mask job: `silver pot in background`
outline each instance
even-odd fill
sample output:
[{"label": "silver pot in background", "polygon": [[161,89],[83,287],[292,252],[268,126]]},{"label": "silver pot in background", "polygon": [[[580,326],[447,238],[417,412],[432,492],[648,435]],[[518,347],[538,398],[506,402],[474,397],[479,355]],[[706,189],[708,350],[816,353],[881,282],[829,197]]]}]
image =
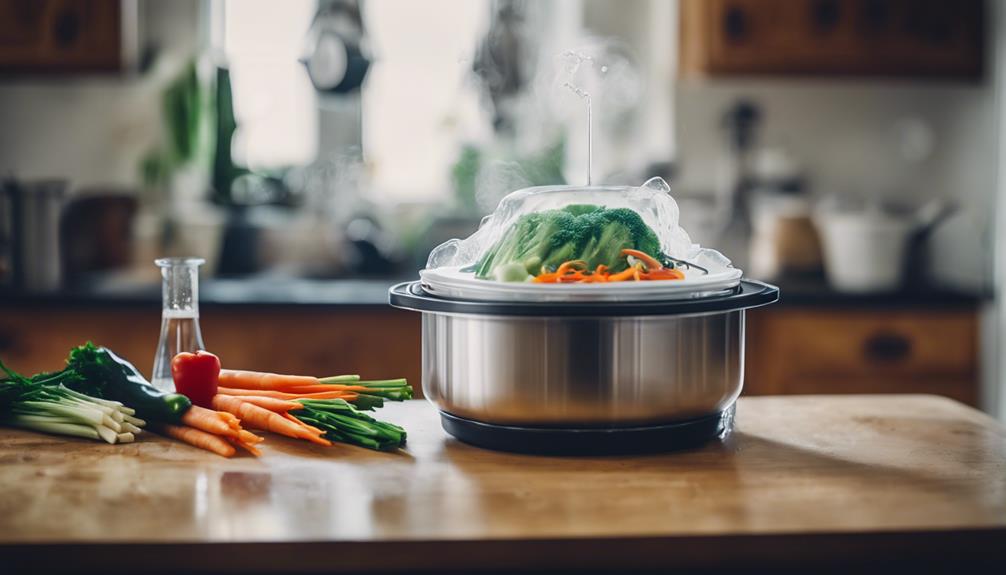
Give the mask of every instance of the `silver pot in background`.
[{"label": "silver pot in background", "polygon": [[3,270],[4,283],[8,286],[31,292],[55,291],[62,285],[59,230],[68,184],[62,180],[19,181],[9,178],[0,187],[0,247],[0,270]]},{"label": "silver pot in background", "polygon": [[745,310],[778,300],[778,288],[758,282],[745,281],[725,295],[691,299],[596,302],[500,302],[457,299],[429,295],[417,281],[392,287],[389,300],[393,306],[423,312],[423,391],[441,411],[445,428],[463,441],[504,450],[564,453],[618,450],[627,444],[669,449],[681,438],[681,431],[703,440],[726,432],[732,423],[733,405],[743,387]]}]

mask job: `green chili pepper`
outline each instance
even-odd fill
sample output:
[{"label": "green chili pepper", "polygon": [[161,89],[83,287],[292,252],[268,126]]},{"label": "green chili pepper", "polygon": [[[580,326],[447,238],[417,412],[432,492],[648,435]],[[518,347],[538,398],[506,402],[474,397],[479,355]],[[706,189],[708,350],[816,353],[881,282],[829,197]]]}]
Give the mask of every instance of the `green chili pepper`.
[{"label": "green chili pepper", "polygon": [[[160,422],[176,423],[191,406],[190,400],[185,395],[164,392],[156,388],[129,362],[103,347],[98,347],[89,342],[70,351],[62,381],[67,387],[92,396],[118,401],[136,410],[138,417]],[[54,374],[44,374],[49,380]]]}]

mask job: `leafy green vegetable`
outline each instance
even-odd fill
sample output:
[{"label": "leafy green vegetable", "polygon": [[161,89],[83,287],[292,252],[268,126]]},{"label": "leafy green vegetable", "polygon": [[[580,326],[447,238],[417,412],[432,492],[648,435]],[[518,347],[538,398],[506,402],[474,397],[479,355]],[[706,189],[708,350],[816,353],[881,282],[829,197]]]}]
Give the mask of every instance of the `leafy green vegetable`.
[{"label": "leafy green vegetable", "polygon": [[522,215],[476,265],[476,276],[485,279],[492,278],[504,281],[523,280],[513,264],[518,264],[530,275],[535,276],[545,270],[553,270],[565,261],[582,259],[590,270],[603,263],[613,273],[627,268],[626,259],[620,255],[623,249],[635,249],[660,258],[659,238],[634,210],[626,208],[610,209],[595,205],[579,204],[556,209]]},{"label": "leafy green vegetable", "polygon": [[62,372],[40,374],[31,378],[38,383],[61,384],[70,389],[96,397],[121,402],[135,409],[141,418],[168,423],[176,423],[191,405],[189,399],[182,394],[164,392],[152,386],[132,364],[107,349],[89,342],[70,351],[66,367]]}]

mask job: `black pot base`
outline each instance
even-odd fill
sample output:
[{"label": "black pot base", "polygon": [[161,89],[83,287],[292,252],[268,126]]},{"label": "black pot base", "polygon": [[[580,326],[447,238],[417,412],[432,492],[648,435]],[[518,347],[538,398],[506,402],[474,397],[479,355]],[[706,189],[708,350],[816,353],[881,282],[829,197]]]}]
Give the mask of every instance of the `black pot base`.
[{"label": "black pot base", "polygon": [[724,411],[696,419],[659,425],[630,427],[589,427],[577,428],[531,427],[490,424],[459,417],[442,411],[441,420],[444,430],[462,442],[486,449],[519,453],[551,455],[607,455],[667,452],[697,447],[709,441],[726,437],[732,431],[735,407],[731,406]]}]

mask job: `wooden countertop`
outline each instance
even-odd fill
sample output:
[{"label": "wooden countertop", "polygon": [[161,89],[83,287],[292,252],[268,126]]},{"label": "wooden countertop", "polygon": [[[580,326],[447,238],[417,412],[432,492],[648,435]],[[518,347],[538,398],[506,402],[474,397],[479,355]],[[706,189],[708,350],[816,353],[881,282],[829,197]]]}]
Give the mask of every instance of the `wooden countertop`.
[{"label": "wooden countertop", "polygon": [[428,569],[433,571],[538,568],[589,569],[710,568],[863,564],[876,565],[893,558],[933,565],[940,561],[1000,559],[998,547],[1006,538],[1006,431],[985,415],[950,400],[929,396],[742,397],[736,432],[726,441],[688,452],[647,456],[554,458],[489,452],[459,443],[442,433],[434,407],[420,401],[385,407],[381,417],[405,425],[411,435],[407,451],[397,454],[376,453],[347,446],[325,448],[269,435],[263,458],[224,459],[153,436],[131,445],[117,446],[0,429],[0,565],[36,572],[57,566],[113,572],[295,572]]}]

